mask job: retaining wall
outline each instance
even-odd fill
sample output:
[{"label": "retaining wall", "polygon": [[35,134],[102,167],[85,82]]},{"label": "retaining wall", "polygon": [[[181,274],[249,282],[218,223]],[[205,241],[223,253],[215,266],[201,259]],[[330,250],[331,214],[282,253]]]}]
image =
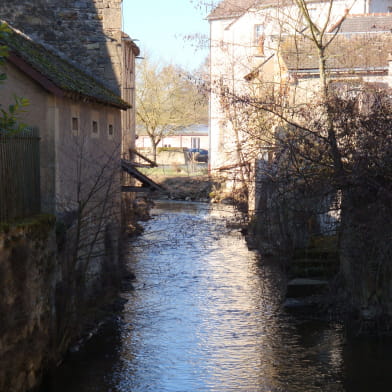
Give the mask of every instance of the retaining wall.
[{"label": "retaining wall", "polygon": [[103,257],[86,272],[81,261],[74,263],[72,255],[69,251],[72,247],[72,234],[70,230],[64,234],[57,225],[57,235],[55,218],[48,215],[40,215],[28,221],[14,225],[1,225],[0,230],[0,285],[1,289],[0,306],[0,392],[25,392],[39,385],[46,370],[59,363],[69,347],[79,340],[85,328],[92,328],[103,315],[103,306],[114,299],[122,274],[121,263],[110,257]]}]

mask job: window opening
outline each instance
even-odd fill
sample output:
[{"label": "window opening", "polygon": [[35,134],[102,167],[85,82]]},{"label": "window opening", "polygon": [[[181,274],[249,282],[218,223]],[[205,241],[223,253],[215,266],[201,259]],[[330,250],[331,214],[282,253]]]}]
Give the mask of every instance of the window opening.
[{"label": "window opening", "polygon": [[71,122],[71,128],[73,135],[77,136],[79,133],[79,118],[77,117],[72,117]]},{"label": "window opening", "polygon": [[108,133],[109,137],[112,137],[114,134],[114,128],[112,124],[109,124],[108,127]]},{"label": "window opening", "polygon": [[264,30],[263,25],[257,23],[254,27],[254,44],[256,48],[256,54],[260,56],[264,56],[264,40],[265,42]]},{"label": "window opening", "polygon": [[98,134],[98,122],[94,120],[92,122],[92,130],[93,134]]}]

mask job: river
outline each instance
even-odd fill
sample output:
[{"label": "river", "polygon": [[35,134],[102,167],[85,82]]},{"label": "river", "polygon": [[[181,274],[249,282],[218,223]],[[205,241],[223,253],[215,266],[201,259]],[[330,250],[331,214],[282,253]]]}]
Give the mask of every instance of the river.
[{"label": "river", "polygon": [[89,341],[84,349],[71,355],[50,380],[44,392],[292,392],[330,392],[392,391],[392,343],[390,339],[347,339],[343,326],[304,318],[283,309],[281,288],[283,279],[278,263],[262,259],[256,252],[249,251],[241,234],[226,223],[233,217],[229,208],[198,203],[158,202],[153,211],[153,219],[144,224],[145,233],[130,244],[129,265],[138,277],[133,289],[122,293],[125,303],[123,312]]}]

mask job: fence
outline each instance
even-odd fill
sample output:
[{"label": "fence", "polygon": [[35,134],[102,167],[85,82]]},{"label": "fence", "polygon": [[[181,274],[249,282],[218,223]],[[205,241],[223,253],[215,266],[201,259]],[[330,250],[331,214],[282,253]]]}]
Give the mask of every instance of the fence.
[{"label": "fence", "polygon": [[40,212],[40,159],[38,129],[27,129],[14,135],[8,135],[0,133],[0,221],[9,221],[26,217]]}]

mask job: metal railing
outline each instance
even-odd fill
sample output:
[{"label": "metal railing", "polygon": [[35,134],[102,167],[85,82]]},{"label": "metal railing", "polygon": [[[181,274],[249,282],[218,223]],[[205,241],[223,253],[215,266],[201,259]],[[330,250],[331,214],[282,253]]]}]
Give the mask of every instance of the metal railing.
[{"label": "metal railing", "polygon": [[0,221],[11,221],[17,219],[24,218],[40,212],[40,165],[39,134],[38,129],[34,128],[30,128],[16,134],[9,135],[5,134],[0,131]]}]

